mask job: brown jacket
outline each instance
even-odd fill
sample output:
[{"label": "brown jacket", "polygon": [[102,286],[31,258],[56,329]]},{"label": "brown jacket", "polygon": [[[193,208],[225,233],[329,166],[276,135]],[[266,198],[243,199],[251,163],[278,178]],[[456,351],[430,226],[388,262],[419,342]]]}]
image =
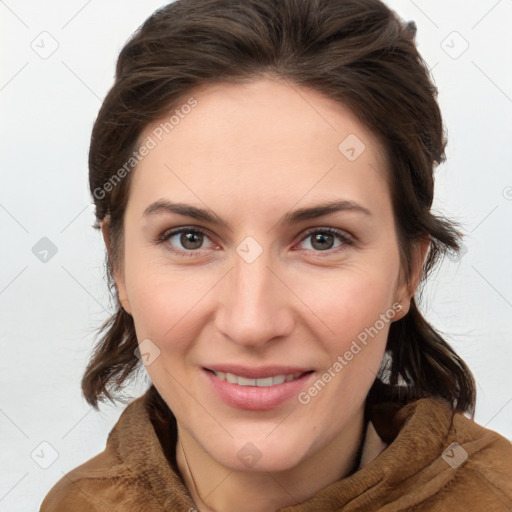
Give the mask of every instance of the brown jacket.
[{"label": "brown jacket", "polygon": [[[447,402],[437,398],[423,398],[400,408],[389,404],[374,406],[368,422],[358,470],[323,489],[305,502],[279,509],[279,512],[356,512],[441,511],[512,512],[512,445],[507,439],[458,413],[453,418]],[[41,505],[40,512],[193,512],[197,509],[182,480],[175,463],[176,429],[174,417],[160,415],[155,404],[156,389],[152,386],[145,394],[127,406],[109,435],[104,451],[62,477],[49,492]]]}]

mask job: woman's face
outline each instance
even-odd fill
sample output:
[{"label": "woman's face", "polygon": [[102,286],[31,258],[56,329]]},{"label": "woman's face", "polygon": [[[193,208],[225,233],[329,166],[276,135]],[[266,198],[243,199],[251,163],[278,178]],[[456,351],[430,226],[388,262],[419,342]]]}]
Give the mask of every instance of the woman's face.
[{"label": "woman's face", "polygon": [[[406,313],[410,296],[399,278],[399,254],[384,158],[376,139],[346,108],[314,91],[265,78],[246,85],[223,84],[197,89],[170,123],[149,125],[139,140],[148,148],[134,172],[125,218],[124,261],[116,279],[122,307],[133,316],[140,347],[150,378],[177,418],[180,431],[185,431],[217,462],[234,469],[278,471],[296,466],[337,440],[361,412],[382,360],[390,324]],[[328,213],[319,214],[326,205],[337,205]]]}]

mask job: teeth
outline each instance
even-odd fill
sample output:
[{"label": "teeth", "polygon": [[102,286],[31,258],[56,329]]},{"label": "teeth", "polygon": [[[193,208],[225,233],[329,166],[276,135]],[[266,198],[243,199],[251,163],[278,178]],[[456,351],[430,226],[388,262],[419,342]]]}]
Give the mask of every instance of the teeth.
[{"label": "teeth", "polygon": [[256,385],[260,387],[265,387],[272,386],[274,383],[275,385],[273,377],[266,377],[268,378],[257,379],[257,384],[255,378],[255,384],[253,385]]},{"label": "teeth", "polygon": [[225,376],[225,380],[226,380],[231,383],[237,384],[238,383],[238,379],[234,374],[226,373]]},{"label": "teeth", "polygon": [[284,375],[278,375],[280,376],[273,377],[273,384],[281,384],[285,382],[286,380],[286,376]]},{"label": "teeth", "polygon": [[301,376],[302,373],[291,374],[257,379],[247,378],[219,371],[214,373],[217,377],[230,383],[237,384],[241,386],[246,386],[269,387],[275,385],[281,384],[285,382],[289,382]]},{"label": "teeth", "polygon": [[252,379],[240,377],[237,377],[238,385],[245,386],[255,386],[256,384],[256,379]]}]

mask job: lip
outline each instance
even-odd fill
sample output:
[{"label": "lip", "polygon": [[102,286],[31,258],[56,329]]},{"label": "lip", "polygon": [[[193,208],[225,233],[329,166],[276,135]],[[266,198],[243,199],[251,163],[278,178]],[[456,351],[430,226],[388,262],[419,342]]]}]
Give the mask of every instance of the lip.
[{"label": "lip", "polygon": [[[300,369],[288,367],[268,367],[257,369],[250,369],[227,365],[208,368],[203,368],[202,372],[205,376],[213,392],[224,402],[234,408],[255,411],[263,411],[273,409],[297,396],[300,392],[311,380],[316,373],[310,369]],[[248,378],[262,378],[285,374],[307,372],[295,380],[267,387],[249,386],[243,386],[228,382],[217,377],[213,372],[208,370],[220,371],[231,373]]]}]

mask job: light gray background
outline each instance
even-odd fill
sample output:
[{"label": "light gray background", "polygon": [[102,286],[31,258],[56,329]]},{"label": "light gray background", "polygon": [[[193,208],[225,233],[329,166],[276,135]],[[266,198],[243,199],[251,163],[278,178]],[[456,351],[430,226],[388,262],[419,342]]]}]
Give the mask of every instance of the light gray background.
[{"label": "light gray background", "polygon": [[[80,381],[95,339],[94,331],[111,311],[103,270],[104,248],[100,233],[93,230],[93,210],[88,191],[87,153],[91,129],[102,100],[112,83],[116,56],[132,32],[163,2],[77,0],[65,2],[7,1],[0,2],[2,54],[0,85],[1,120],[1,163],[0,218],[2,229],[0,291],[2,352],[0,373],[2,381],[0,410],[1,456],[0,511],[37,511],[45,494],[61,476],[103,450],[107,436],[125,406],[103,407],[101,413],[94,412],[81,396]],[[477,0],[395,0],[386,2],[404,18],[417,21],[419,48],[433,73],[448,134],[447,163],[437,169],[436,209],[464,223],[467,251],[459,261],[446,260],[427,290],[422,308],[431,322],[443,331],[474,372],[478,385],[477,422],[512,439],[512,267],[512,140],[511,136],[512,106],[512,0]],[[45,236],[57,247],[57,253],[44,264],[31,250]],[[141,394],[148,381],[131,388],[133,398]]]}]

